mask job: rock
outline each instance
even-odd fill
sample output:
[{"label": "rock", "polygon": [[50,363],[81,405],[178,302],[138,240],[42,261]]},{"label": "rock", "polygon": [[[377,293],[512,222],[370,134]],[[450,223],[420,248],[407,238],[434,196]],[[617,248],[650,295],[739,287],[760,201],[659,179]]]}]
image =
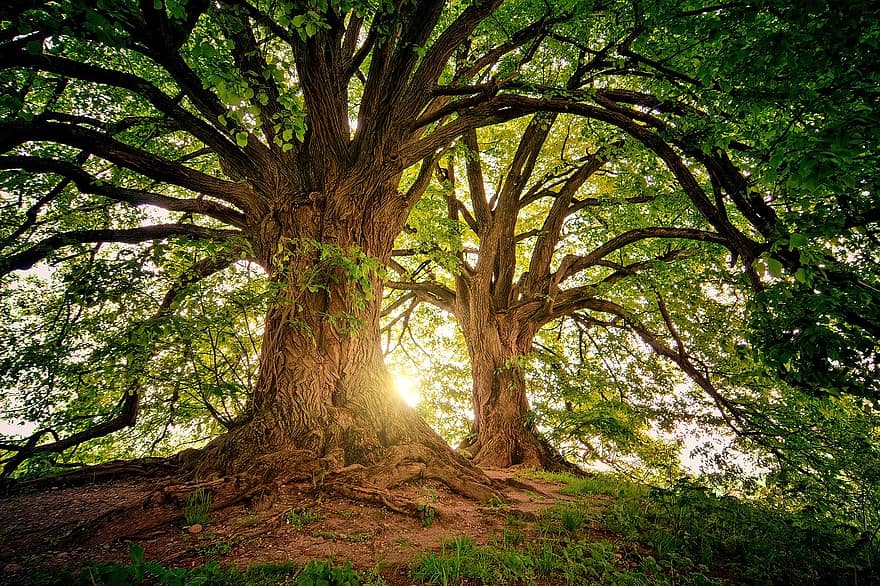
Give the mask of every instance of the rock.
[{"label": "rock", "polygon": [[193,524],[188,528],[188,532],[192,534],[196,534],[200,533],[203,529],[203,526],[200,524]]},{"label": "rock", "polygon": [[22,565],[15,563],[7,563],[3,569],[4,573],[11,574],[20,573],[23,569]]}]

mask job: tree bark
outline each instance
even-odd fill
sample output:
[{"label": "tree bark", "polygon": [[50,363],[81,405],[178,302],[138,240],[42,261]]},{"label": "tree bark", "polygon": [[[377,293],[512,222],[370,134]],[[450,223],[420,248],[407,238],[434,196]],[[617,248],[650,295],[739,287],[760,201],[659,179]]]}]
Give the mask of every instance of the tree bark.
[{"label": "tree bark", "polygon": [[451,449],[395,392],[382,358],[379,330],[382,284],[378,268],[387,261],[403,210],[378,210],[368,202],[383,201],[387,209],[389,200],[375,197],[354,198],[345,193],[310,194],[316,205],[295,210],[270,210],[262,220],[252,244],[258,258],[266,266],[278,294],[265,320],[259,377],[254,397],[240,425],[210,443],[191,465],[197,478],[238,475],[263,484],[309,479],[315,484],[330,485],[335,477],[348,479],[339,486],[358,485],[383,490],[420,477],[438,479],[462,494],[483,500],[494,493],[487,478]]},{"label": "tree bark", "polygon": [[549,470],[577,472],[577,467],[567,461],[543,438],[535,427],[527,395],[524,368],[520,361],[530,350],[535,331],[512,330],[506,327],[502,316],[476,318],[472,313],[471,319],[461,321],[470,358],[473,380],[472,396],[474,416],[472,434],[459,448],[478,466],[504,468],[518,465]]}]

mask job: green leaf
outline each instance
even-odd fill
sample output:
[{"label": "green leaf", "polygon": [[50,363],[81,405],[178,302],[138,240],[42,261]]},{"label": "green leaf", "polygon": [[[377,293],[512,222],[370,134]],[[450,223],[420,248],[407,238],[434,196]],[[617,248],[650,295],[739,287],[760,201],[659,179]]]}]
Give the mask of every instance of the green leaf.
[{"label": "green leaf", "polygon": [[789,238],[789,247],[793,250],[809,244],[809,238],[802,234],[797,233],[793,233]]},{"label": "green leaf", "polygon": [[767,257],[767,268],[770,275],[776,278],[781,278],[783,271],[783,266],[781,262],[771,257]]},{"label": "green leaf", "polygon": [[237,145],[240,147],[246,147],[248,143],[248,133],[244,132],[238,132],[235,137]]},{"label": "green leaf", "polygon": [[131,543],[129,547],[130,558],[132,562],[136,565],[142,564],[144,557],[144,548],[136,543]]}]

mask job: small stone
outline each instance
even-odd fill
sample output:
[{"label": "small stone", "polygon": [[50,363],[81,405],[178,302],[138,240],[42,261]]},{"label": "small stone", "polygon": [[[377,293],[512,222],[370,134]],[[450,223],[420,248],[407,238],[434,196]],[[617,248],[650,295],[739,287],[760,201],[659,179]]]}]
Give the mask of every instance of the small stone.
[{"label": "small stone", "polygon": [[20,564],[14,563],[9,563],[4,566],[3,571],[8,574],[13,574],[21,572],[23,568]]},{"label": "small stone", "polygon": [[188,528],[188,532],[192,534],[196,534],[200,533],[203,529],[202,525],[200,524],[193,524]]}]

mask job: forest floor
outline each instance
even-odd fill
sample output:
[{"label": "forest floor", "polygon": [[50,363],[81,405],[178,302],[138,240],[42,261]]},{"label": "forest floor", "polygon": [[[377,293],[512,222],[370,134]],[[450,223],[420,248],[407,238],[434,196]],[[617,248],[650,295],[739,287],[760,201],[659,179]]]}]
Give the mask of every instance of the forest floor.
[{"label": "forest floor", "polygon": [[[92,562],[128,562],[132,542],[144,548],[146,560],[174,567],[197,567],[211,560],[243,568],[257,564],[332,559],[336,563],[350,562],[356,570],[379,572],[389,586],[411,584],[409,569],[413,559],[429,551],[437,551],[443,541],[466,533],[479,545],[496,541],[512,517],[532,521],[545,509],[572,498],[559,492],[561,485],[502,470],[485,471],[500,486],[507,503],[480,503],[458,496],[440,484],[429,482],[405,487],[396,492],[436,510],[423,520],[392,512],[386,508],[328,494],[317,494],[309,485],[285,485],[270,504],[237,505],[211,512],[209,519],[195,527],[187,523],[182,509],[176,519],[157,525],[151,507],[131,509],[122,517],[112,512],[126,509],[127,504],[148,501],[159,480],[154,478],[127,478],[74,487],[49,487],[0,499],[0,584],[28,584],[27,578],[36,574],[76,570]],[[603,495],[594,495],[596,507],[602,507]]]}]

